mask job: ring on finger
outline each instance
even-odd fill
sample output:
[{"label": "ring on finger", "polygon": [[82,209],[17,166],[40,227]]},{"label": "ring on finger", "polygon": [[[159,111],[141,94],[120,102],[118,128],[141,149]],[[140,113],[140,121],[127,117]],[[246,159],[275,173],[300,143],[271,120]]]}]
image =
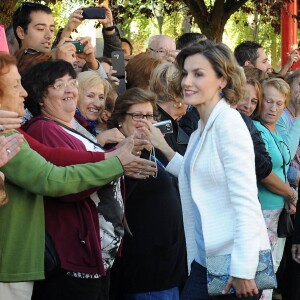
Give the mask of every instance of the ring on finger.
[{"label": "ring on finger", "polygon": [[6,151],[8,154],[9,156],[11,154],[11,150],[10,149],[6,149]]},{"label": "ring on finger", "polygon": [[0,132],[4,131],[5,129],[6,128],[2,125],[0,125]]}]

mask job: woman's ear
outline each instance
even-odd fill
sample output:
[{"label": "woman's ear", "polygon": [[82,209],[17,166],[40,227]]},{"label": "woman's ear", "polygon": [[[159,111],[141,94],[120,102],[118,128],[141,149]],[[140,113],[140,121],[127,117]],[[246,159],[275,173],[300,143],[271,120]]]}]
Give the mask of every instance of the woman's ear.
[{"label": "woman's ear", "polygon": [[227,86],[228,82],[224,77],[221,77],[220,79],[220,83],[219,87],[222,89],[223,89]]}]

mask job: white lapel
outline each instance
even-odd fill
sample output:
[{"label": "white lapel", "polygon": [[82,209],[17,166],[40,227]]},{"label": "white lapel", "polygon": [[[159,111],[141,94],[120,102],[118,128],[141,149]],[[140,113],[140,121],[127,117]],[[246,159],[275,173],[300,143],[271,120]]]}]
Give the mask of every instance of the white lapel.
[{"label": "white lapel", "polygon": [[[192,176],[194,169],[194,167],[203,145],[207,137],[207,135],[218,115],[224,110],[229,108],[230,106],[225,100],[223,97],[216,105],[210,115],[206,125],[204,129],[203,130],[202,135],[200,135],[201,129],[201,123],[199,119],[198,129],[193,133],[193,134],[191,138],[191,147],[189,147],[189,151],[194,151],[194,153],[191,160],[190,176]],[[200,142],[195,150],[194,146],[196,143],[197,145],[198,138],[201,138]]]}]

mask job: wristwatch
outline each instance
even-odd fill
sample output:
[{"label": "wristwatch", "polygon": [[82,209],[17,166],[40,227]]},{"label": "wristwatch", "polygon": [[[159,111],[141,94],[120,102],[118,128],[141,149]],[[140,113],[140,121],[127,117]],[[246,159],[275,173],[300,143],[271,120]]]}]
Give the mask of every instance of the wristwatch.
[{"label": "wristwatch", "polygon": [[113,24],[112,26],[106,27],[104,27],[104,30],[107,31],[112,31],[116,28],[115,27]]}]

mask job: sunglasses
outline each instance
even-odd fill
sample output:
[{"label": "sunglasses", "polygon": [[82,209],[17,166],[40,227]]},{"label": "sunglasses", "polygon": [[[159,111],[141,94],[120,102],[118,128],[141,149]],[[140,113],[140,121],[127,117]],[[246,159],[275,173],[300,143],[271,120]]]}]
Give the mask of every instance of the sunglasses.
[{"label": "sunglasses", "polygon": [[24,9],[24,8],[29,7],[36,7],[36,4],[31,2],[24,2],[20,7],[20,9],[18,15],[18,21],[20,18],[20,16],[22,12]]},{"label": "sunglasses", "polygon": [[24,54],[34,55],[35,54],[40,53],[40,51],[30,48],[26,48],[24,51]]}]

